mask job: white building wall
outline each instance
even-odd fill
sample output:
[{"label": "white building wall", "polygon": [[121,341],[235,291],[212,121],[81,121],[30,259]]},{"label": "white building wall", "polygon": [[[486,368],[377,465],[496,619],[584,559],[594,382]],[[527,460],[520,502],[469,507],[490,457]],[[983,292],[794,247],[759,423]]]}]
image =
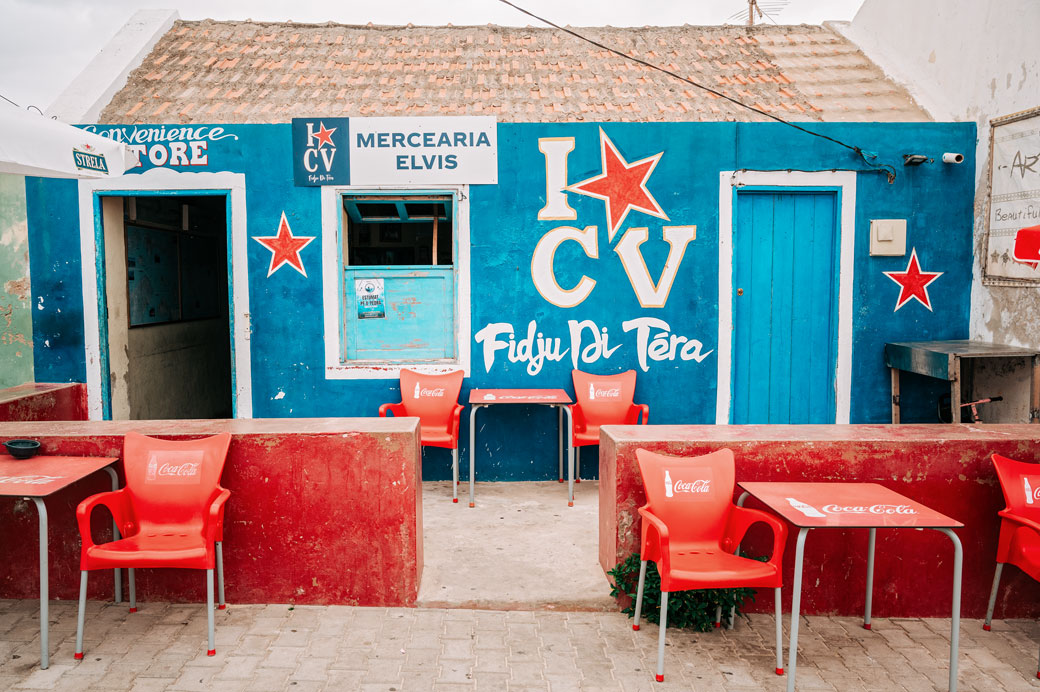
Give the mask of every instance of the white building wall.
[{"label": "white building wall", "polygon": [[[971,304],[970,339],[1040,349],[1040,286],[986,286],[982,280],[982,264],[988,215],[990,119],[1040,106],[1040,3],[1036,0],[1003,0],[999,2],[971,0],[867,0],[851,23],[835,23],[830,26],[854,42],[891,77],[907,86],[913,98],[937,120],[973,121],[978,127],[974,237],[975,255]],[[978,371],[973,391],[980,396],[1003,394],[1008,401],[988,406],[991,414],[983,420],[1023,421],[1029,412],[1022,385],[1029,371],[1023,359]]]}]

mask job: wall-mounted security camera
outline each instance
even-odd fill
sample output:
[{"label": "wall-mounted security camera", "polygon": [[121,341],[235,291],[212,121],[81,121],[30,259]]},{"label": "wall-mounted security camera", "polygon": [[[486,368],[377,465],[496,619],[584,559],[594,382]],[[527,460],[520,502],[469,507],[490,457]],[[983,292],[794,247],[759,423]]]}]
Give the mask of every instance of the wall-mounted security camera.
[{"label": "wall-mounted security camera", "polygon": [[964,155],[960,153],[947,152],[943,154],[942,159],[943,162],[949,164],[958,164],[962,163],[964,159]]}]

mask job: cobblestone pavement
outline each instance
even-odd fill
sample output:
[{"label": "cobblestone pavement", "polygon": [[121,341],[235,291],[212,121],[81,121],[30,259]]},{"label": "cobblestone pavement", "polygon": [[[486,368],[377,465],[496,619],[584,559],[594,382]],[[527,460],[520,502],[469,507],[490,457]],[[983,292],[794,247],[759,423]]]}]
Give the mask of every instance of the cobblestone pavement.
[{"label": "cobblestone pavement", "polygon": [[[784,689],[785,679],[774,674],[772,617],[760,614],[739,622],[735,630],[700,634],[669,632],[665,684],[653,683],[658,628],[650,624],[633,633],[629,619],[620,613],[291,606],[281,605],[232,606],[217,613],[217,656],[205,656],[205,609],[197,605],[141,603],[139,613],[130,615],[125,605],[88,603],[85,660],[74,662],[75,603],[52,603],[52,656],[49,670],[40,671],[36,601],[0,601],[0,689],[99,690],[112,691],[205,690],[262,692],[266,690],[467,691],[673,690],[722,691]],[[947,689],[948,619],[875,619],[869,633],[856,618],[811,617],[803,619],[798,674],[799,690],[866,690],[918,692]],[[961,634],[960,689],[965,691],[1040,690],[1035,671],[1040,625],[1032,621],[995,621],[992,632],[983,632],[979,620],[965,620]]]}]

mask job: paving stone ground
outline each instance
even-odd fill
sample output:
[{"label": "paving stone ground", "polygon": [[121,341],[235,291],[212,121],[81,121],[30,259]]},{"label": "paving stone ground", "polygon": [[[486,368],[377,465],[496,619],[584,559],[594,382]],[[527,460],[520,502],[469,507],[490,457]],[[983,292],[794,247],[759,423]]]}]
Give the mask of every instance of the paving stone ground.
[{"label": "paving stone ground", "polygon": [[[769,615],[753,615],[733,629],[701,634],[669,631],[665,683],[653,682],[658,628],[647,624],[634,633],[629,618],[621,613],[353,607],[343,606],[232,605],[217,614],[216,657],[205,656],[206,621],[204,607],[193,604],[140,603],[137,614],[128,614],[126,605],[88,603],[84,661],[74,662],[75,603],[58,602],[51,604],[51,667],[44,672],[38,668],[39,640],[36,601],[0,601],[0,689],[92,690],[146,692],[163,690],[278,691],[358,690],[388,692],[477,690],[500,691],[655,690],[739,691],[784,689],[785,679],[774,675],[773,622]],[[947,689],[949,619],[875,619],[868,633],[857,618],[809,617],[801,621],[798,690],[927,692]],[[1035,674],[1040,625],[1033,621],[994,621],[993,632],[983,632],[979,620],[962,621],[959,689],[968,692],[1040,690]]]}]

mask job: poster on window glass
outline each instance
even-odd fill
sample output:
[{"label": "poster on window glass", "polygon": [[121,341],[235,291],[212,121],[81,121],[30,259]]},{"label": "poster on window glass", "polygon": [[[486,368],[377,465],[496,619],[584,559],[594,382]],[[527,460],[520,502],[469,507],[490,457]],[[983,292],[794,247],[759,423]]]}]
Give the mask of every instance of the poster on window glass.
[{"label": "poster on window glass", "polygon": [[357,310],[357,319],[385,319],[384,284],[384,279],[365,278],[367,279],[356,279],[355,283]]},{"label": "poster on window glass", "polygon": [[1008,279],[1018,284],[1040,285],[1040,253],[1033,245],[1030,229],[1040,225],[1040,107],[992,121],[991,192],[987,250],[985,266],[987,284]]}]

